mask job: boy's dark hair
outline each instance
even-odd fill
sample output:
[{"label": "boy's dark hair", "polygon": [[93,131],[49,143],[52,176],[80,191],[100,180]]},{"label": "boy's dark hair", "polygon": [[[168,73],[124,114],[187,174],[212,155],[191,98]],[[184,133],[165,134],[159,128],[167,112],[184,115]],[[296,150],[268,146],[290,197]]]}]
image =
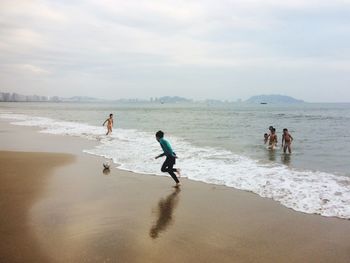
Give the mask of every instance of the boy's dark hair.
[{"label": "boy's dark hair", "polygon": [[164,136],[164,131],[163,133],[160,129],[156,134],[156,137],[161,138],[165,137]]},{"label": "boy's dark hair", "polygon": [[275,132],[277,130],[274,128],[272,128],[272,131]]},{"label": "boy's dark hair", "polygon": [[269,134],[265,133],[264,136],[267,136]]},{"label": "boy's dark hair", "polygon": [[269,130],[272,131],[274,129],[273,126],[269,126]]},{"label": "boy's dark hair", "polygon": [[286,129],[285,127],[283,130],[284,133],[284,131],[288,131],[287,127]]},{"label": "boy's dark hair", "polygon": [[114,115],[111,113],[110,113],[109,117],[110,115],[110,117]]}]

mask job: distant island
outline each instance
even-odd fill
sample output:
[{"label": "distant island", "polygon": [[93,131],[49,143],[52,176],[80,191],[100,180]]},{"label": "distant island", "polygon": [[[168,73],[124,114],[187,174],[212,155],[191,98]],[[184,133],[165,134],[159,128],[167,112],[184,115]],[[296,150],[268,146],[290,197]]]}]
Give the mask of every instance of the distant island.
[{"label": "distant island", "polygon": [[304,101],[303,100],[299,100],[289,96],[279,95],[256,95],[258,96],[253,96],[244,102],[250,103],[263,104],[289,104],[304,103]]}]

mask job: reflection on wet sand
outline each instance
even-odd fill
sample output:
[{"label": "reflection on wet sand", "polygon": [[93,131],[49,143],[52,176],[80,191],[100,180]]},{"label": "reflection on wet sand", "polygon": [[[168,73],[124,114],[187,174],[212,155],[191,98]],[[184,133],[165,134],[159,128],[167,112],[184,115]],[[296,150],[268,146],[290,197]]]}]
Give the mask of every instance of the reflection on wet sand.
[{"label": "reflection on wet sand", "polygon": [[173,216],[173,211],[176,207],[178,203],[179,200],[178,195],[180,191],[180,187],[176,187],[173,192],[164,199],[163,198],[159,200],[158,207],[158,218],[157,220],[151,228],[149,233],[151,238],[154,239],[158,238],[160,232],[164,231],[169,225],[172,221],[173,219],[172,214]]},{"label": "reflection on wet sand", "polygon": [[104,176],[105,175],[109,175],[110,173],[110,169],[108,168],[104,168],[103,171]]},{"label": "reflection on wet sand", "polygon": [[276,151],[274,150],[269,150],[267,151],[268,157],[268,159],[271,161],[276,161]]},{"label": "reflection on wet sand", "polygon": [[281,159],[282,163],[288,166],[290,166],[291,162],[291,155],[289,154],[283,154],[281,157]]}]

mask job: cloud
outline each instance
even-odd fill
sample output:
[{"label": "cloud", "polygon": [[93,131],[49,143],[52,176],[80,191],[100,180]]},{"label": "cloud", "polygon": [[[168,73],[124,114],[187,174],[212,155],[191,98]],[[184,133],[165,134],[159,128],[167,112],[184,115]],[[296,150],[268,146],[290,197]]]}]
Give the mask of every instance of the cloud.
[{"label": "cloud", "polygon": [[282,1],[276,0],[263,0],[265,1],[257,0],[228,0],[226,2],[241,8],[252,8],[275,9],[292,9],[294,10],[316,9],[334,7],[342,7],[350,5],[350,0],[335,0],[331,1],[325,0],[286,0]]},{"label": "cloud", "polygon": [[[27,19],[30,21],[53,22],[66,22],[67,18],[64,13],[57,10],[57,6],[53,4],[54,2],[49,1],[33,0],[29,1],[21,0],[2,0],[0,3],[0,13],[4,19],[16,18]],[[11,22],[16,22],[15,20]]]},{"label": "cloud", "polygon": [[[205,85],[216,82],[208,79],[210,70],[222,73],[227,86],[232,77],[232,72],[241,72],[233,78],[239,83],[249,83],[251,88],[261,71],[277,72],[281,69],[303,75],[307,72],[319,72],[322,79],[325,71],[338,72],[333,76],[329,75],[339,86],[346,85],[339,82],[339,74],[349,74],[350,55],[348,31],[350,24],[346,10],[350,10],[350,1],[292,0],[281,1],[273,0],[260,1],[256,0],[186,1],[172,1],[168,0],[156,1],[137,0],[123,1],[101,0],[71,1],[17,0],[5,0],[0,2],[0,67],[4,70],[0,84],[22,76],[15,71],[47,80],[46,85],[55,85],[66,80],[67,92],[73,92],[76,86],[90,87],[92,93],[95,86],[109,86],[118,81],[124,85],[144,86],[150,78],[154,83],[155,89],[164,87],[165,79],[176,79],[180,85],[187,85],[191,80],[193,85]],[[202,79],[188,76],[189,71],[198,76],[206,75]],[[83,76],[88,76],[88,83],[78,80]],[[157,81],[153,72],[159,72]],[[282,85],[281,80],[276,77],[275,81]],[[261,82],[256,80],[255,85],[259,86]]]},{"label": "cloud", "polygon": [[50,73],[49,71],[42,68],[41,67],[29,64],[17,64],[19,65],[14,65],[14,68],[19,70],[25,73],[28,73],[38,75],[46,75]]},{"label": "cloud", "polygon": [[34,31],[27,28],[14,28],[7,33],[6,37],[1,38],[4,46],[5,45],[14,49],[21,50],[36,47],[40,47],[44,46],[45,42],[44,37],[39,33]]}]

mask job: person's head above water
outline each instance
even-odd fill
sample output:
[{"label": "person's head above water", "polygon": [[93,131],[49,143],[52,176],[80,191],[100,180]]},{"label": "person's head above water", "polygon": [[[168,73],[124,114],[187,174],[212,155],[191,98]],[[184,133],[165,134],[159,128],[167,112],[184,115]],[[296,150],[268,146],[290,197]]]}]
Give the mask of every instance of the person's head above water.
[{"label": "person's head above water", "polygon": [[158,141],[164,137],[164,131],[163,133],[160,129],[155,135],[157,140],[158,140]]},{"label": "person's head above water", "polygon": [[288,132],[288,130],[289,129],[285,128],[283,130],[284,133]]},{"label": "person's head above water", "polygon": [[274,129],[273,126],[269,126],[269,130],[272,131]]},{"label": "person's head above water", "polygon": [[112,112],[109,116],[110,118],[113,117],[113,116]]}]

